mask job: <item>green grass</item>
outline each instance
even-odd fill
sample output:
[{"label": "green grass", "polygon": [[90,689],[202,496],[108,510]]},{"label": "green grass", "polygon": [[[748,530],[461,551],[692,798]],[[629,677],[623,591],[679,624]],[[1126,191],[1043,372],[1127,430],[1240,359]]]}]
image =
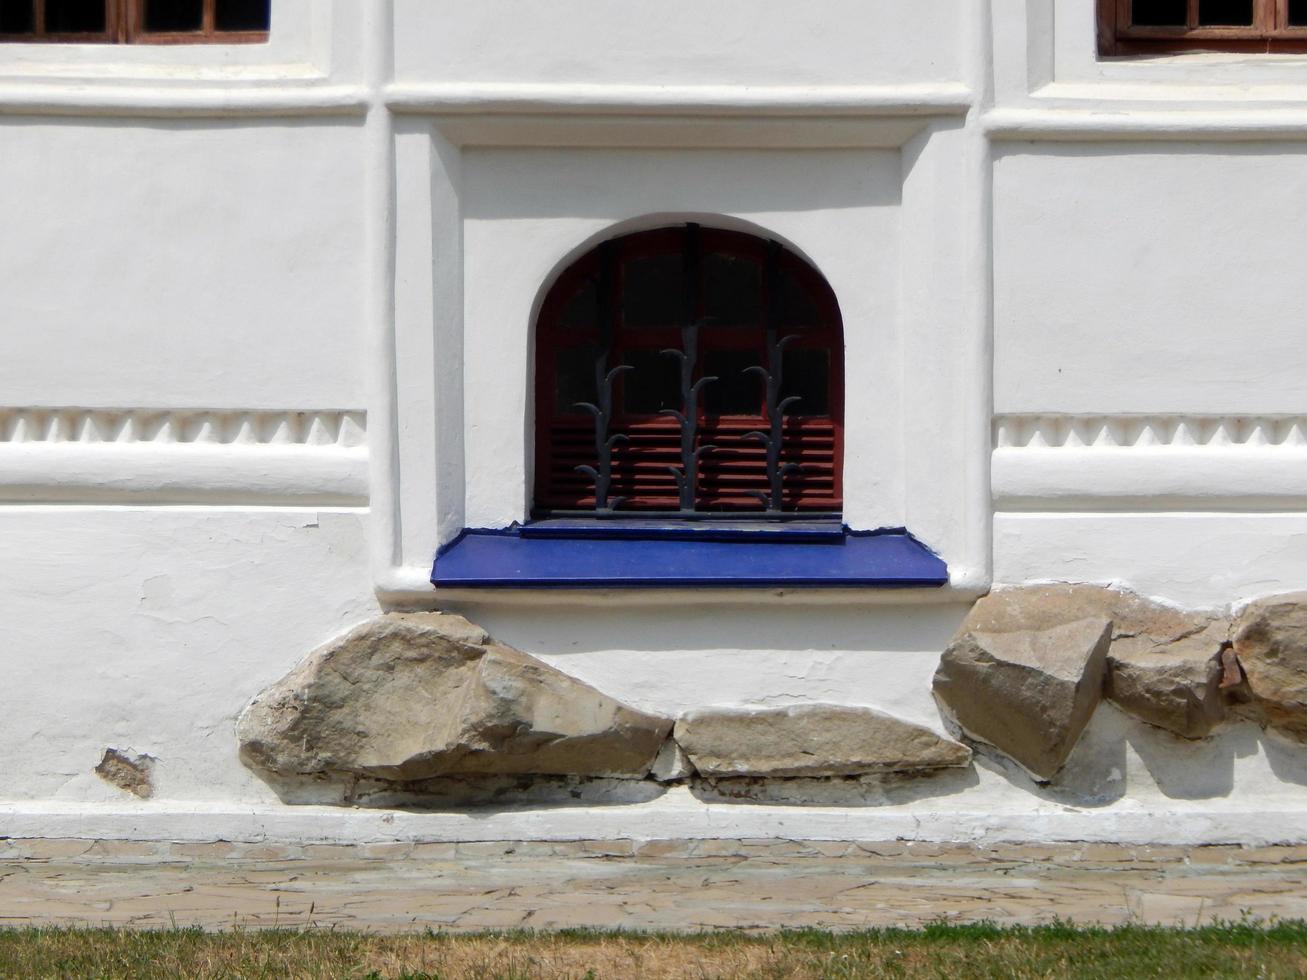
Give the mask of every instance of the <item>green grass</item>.
[{"label": "green grass", "polygon": [[1281,977],[1307,977],[1307,922],[1264,923],[1248,922],[1183,929],[1132,925],[1109,928],[1077,927],[1070,924],[1008,928],[989,925],[932,925],[920,930],[885,929],[846,934],[809,930],[774,933],[632,934],[590,932],[379,935],[334,931],[329,929],[205,932],[197,929],[143,930],[44,928],[0,930],[0,977],[189,977],[502,978],[508,980],[543,978],[858,978],[869,977],[996,978]]}]

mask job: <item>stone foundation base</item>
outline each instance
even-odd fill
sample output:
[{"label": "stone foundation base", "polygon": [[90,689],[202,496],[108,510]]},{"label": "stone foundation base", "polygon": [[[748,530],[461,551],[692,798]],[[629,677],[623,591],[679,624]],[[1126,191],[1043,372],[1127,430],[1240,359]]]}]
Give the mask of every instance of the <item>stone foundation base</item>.
[{"label": "stone foundation base", "polygon": [[149,928],[175,926],[369,929],[383,931],[590,928],[636,930],[916,927],[939,920],[1035,924],[1059,918],[1085,924],[1136,922],[1189,926],[1223,920],[1307,917],[1307,846],[1251,848],[1068,844],[975,846],[908,842],[685,839],[639,840],[392,842],[347,845],[13,838],[0,843],[0,904],[9,925],[80,924]]}]

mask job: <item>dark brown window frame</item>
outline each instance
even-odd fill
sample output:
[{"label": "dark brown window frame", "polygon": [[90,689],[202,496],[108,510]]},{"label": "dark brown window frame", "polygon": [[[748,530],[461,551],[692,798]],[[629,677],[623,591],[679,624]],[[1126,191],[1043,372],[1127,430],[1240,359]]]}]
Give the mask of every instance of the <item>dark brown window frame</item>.
[{"label": "dark brown window frame", "polygon": [[106,30],[102,32],[50,33],[45,31],[47,0],[32,0],[34,10],[33,31],[29,33],[0,33],[0,43],[153,44],[251,44],[268,42],[269,30],[220,31],[216,26],[217,0],[202,0],[202,17],[200,30],[181,32],[146,31],[144,25],[147,0],[104,0]]},{"label": "dark brown window frame", "polygon": [[1186,26],[1133,25],[1132,20],[1133,0],[1098,0],[1098,48],[1101,57],[1208,51],[1262,53],[1307,53],[1307,25],[1293,27],[1289,23],[1289,0],[1253,0],[1253,24],[1247,27],[1199,26],[1199,0],[1187,0]]}]

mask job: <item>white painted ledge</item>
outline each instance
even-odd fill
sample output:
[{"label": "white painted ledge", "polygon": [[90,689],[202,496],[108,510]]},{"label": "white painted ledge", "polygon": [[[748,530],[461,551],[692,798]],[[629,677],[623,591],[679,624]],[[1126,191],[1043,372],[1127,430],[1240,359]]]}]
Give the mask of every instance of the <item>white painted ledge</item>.
[{"label": "white painted ledge", "polygon": [[0,829],[6,837],[135,840],[333,843],[628,839],[634,840],[775,838],[801,840],[879,841],[896,840],[978,843],[1075,841],[1190,846],[1212,844],[1274,845],[1307,842],[1307,808],[1286,803],[1256,807],[1212,801],[1169,800],[1164,807],[1124,801],[1104,807],[1084,808],[1043,803],[1024,807],[960,808],[943,801],[938,809],[793,807],[700,803],[684,790],[673,790],[650,803],[609,806],[542,807],[434,813],[302,806],[239,806],[198,803],[144,804],[135,807],[11,802],[0,805]]},{"label": "white painted ledge", "polygon": [[1002,108],[993,110],[983,115],[983,127],[990,139],[997,141],[1091,141],[1114,140],[1292,141],[1307,140],[1307,109],[1293,109],[1159,110],[1133,107],[1108,110],[1042,108]]},{"label": "white painted ledge", "polygon": [[367,90],[356,86],[328,85],[274,85],[179,87],[110,84],[102,81],[71,83],[33,82],[0,82],[0,114],[43,115],[105,115],[139,117],[193,117],[327,115],[361,116],[368,108]]},{"label": "white painted ledge", "polygon": [[366,449],[316,446],[224,445],[138,443],[15,442],[0,444],[0,503],[269,505],[366,506],[368,499],[368,458]]},{"label": "white painted ledge", "polygon": [[424,84],[402,83],[389,85],[384,92],[385,102],[397,111],[448,113],[621,114],[668,115],[841,115],[864,116],[903,115],[964,115],[970,108],[974,97],[965,85],[949,83],[893,86],[799,87],[773,86],[656,86],[575,84],[467,83]]}]

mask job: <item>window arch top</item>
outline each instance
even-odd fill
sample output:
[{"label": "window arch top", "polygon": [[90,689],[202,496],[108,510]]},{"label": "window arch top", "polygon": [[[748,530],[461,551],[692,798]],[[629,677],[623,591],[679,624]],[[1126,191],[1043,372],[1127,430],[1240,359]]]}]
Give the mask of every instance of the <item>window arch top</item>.
[{"label": "window arch top", "polygon": [[781,243],[752,235],[691,224],[624,235],[600,244],[566,269],[543,300],[536,331],[536,514],[780,517],[839,513],[842,502],[843,339],[835,295],[819,272]]}]

